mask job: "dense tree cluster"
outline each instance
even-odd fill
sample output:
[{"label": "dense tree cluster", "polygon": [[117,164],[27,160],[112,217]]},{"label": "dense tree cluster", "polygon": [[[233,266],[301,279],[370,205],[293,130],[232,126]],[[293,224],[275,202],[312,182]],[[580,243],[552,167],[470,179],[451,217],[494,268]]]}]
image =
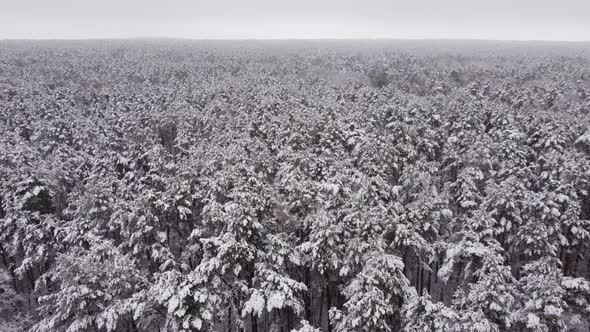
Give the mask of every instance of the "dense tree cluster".
[{"label": "dense tree cluster", "polygon": [[0,51],[0,331],[70,332],[81,331],[294,331],[302,332],[325,331],[588,331],[590,318],[590,51],[581,46],[485,45],[391,45],[384,43],[251,43],[98,42],[3,42]]}]

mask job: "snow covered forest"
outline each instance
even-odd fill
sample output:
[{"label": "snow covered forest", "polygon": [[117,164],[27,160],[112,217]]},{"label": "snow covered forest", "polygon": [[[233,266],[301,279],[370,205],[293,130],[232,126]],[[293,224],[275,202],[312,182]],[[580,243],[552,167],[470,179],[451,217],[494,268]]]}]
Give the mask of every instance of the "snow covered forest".
[{"label": "snow covered forest", "polygon": [[0,331],[65,332],[215,331],[220,332],[329,332],[590,331],[590,45],[475,42],[281,41],[206,42],[163,40],[132,40],[124,41],[0,41]]}]

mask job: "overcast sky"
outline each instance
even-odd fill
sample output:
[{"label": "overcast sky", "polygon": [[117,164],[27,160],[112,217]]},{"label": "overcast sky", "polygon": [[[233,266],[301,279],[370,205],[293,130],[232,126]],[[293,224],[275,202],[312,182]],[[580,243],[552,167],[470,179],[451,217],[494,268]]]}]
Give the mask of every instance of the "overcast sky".
[{"label": "overcast sky", "polygon": [[391,0],[302,0],[292,1],[270,0],[192,0],[0,0],[0,39],[9,38],[23,39],[38,38],[116,38],[139,37],[168,37],[210,39],[320,38],[437,38],[527,40],[590,40],[590,0],[409,0],[405,1]]}]

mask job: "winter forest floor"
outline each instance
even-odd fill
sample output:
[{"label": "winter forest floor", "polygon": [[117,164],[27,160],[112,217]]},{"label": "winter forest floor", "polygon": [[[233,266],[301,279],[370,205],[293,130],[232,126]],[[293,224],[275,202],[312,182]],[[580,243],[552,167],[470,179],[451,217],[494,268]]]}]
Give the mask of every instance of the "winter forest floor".
[{"label": "winter forest floor", "polygon": [[219,331],[229,332],[398,331],[589,331],[590,323],[590,44],[440,41],[244,41],[121,40],[115,41],[0,41],[0,331],[68,332]]}]

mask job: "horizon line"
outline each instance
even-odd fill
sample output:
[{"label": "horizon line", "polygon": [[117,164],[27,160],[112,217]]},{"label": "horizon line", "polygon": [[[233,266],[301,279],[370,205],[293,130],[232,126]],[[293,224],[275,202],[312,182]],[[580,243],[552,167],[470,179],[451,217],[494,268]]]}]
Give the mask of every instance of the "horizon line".
[{"label": "horizon line", "polygon": [[134,37],[98,37],[76,38],[48,38],[44,37],[38,38],[0,38],[0,42],[21,41],[27,42],[44,41],[121,41],[129,40],[130,41],[142,40],[147,41],[168,40],[172,41],[176,40],[183,41],[208,42],[241,41],[247,42],[250,41],[393,41],[431,41],[454,42],[504,42],[529,43],[533,42],[542,43],[590,43],[590,39],[578,40],[554,39],[507,39],[485,38],[457,38],[447,37],[443,38],[429,37],[414,38],[392,37],[323,37],[313,38],[291,37],[282,38],[274,37],[270,37],[262,38],[256,37],[210,38],[178,37],[164,36],[138,36]]}]

